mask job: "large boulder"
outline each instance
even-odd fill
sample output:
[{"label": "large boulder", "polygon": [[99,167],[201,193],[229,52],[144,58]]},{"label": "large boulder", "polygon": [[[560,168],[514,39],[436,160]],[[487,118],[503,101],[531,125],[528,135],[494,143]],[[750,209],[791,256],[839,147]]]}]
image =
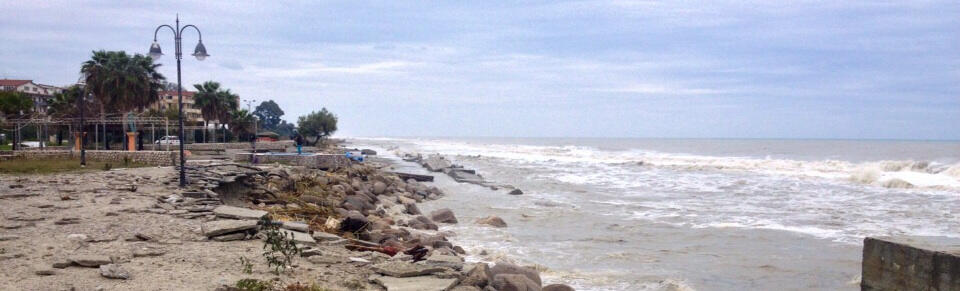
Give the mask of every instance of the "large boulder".
[{"label": "large boulder", "polygon": [[349,211],[345,218],[340,224],[340,231],[347,232],[357,232],[361,231],[365,229],[369,226],[369,222],[366,217],[357,211]]},{"label": "large boulder", "polygon": [[383,194],[387,187],[387,186],[385,183],[378,181],[374,183],[373,188],[372,190],[373,194],[379,195]]},{"label": "large boulder", "polygon": [[361,152],[361,154],[366,155],[377,155],[377,152],[371,149],[362,149]]},{"label": "large boulder", "polygon": [[550,285],[544,286],[541,291],[575,291],[575,289],[567,285],[563,284],[552,284]]},{"label": "large boulder", "polygon": [[528,277],[531,281],[535,282],[538,287],[541,286],[542,282],[540,277],[539,272],[533,269],[523,267],[515,265],[511,263],[501,261],[496,263],[490,270],[492,277],[501,274],[519,274]]},{"label": "large boulder", "polygon": [[422,161],[423,166],[427,168],[427,170],[431,171],[436,172],[442,171],[443,169],[451,167],[453,165],[449,161],[438,155],[432,155]]},{"label": "large boulder", "polygon": [[363,196],[359,195],[352,195],[344,197],[343,207],[348,210],[362,211],[375,209],[375,206],[370,202],[368,197]]},{"label": "large boulder", "polygon": [[460,285],[476,286],[477,287],[482,288],[488,285],[491,277],[490,272],[489,266],[485,263],[481,263],[474,264],[474,267],[468,271],[461,281]]},{"label": "large boulder", "polygon": [[526,276],[519,274],[498,274],[493,277],[493,281],[489,284],[498,291],[540,291],[541,289],[539,285],[531,280]]},{"label": "large boulder", "polygon": [[433,221],[443,223],[447,223],[454,224],[458,223],[458,222],[453,212],[448,208],[442,208],[431,212],[430,217]]},{"label": "large boulder", "polygon": [[477,224],[487,225],[499,228],[507,227],[507,225],[505,221],[499,217],[495,216],[486,216],[488,217],[481,218],[476,221]]}]

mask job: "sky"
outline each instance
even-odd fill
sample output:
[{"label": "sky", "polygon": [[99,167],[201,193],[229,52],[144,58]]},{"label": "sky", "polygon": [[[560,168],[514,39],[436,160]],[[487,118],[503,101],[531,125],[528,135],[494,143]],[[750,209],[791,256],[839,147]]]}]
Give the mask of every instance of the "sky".
[{"label": "sky", "polygon": [[[81,66],[94,50],[124,50],[130,53],[147,53],[156,26],[173,23],[178,12],[182,23],[198,26],[210,57],[202,62],[189,56],[198,40],[194,30],[184,32],[183,84],[187,85],[216,80],[246,100],[275,100],[287,114],[283,118],[294,123],[298,116],[326,107],[340,117],[338,136],[642,137],[693,138],[739,138],[960,139],[960,1],[369,1],[288,1],[282,2],[204,1],[0,1],[5,13],[0,19],[0,78],[29,79],[54,86],[75,83]],[[177,80],[172,31],[162,30],[157,38],[166,55],[159,59],[160,71],[171,81]]]}]

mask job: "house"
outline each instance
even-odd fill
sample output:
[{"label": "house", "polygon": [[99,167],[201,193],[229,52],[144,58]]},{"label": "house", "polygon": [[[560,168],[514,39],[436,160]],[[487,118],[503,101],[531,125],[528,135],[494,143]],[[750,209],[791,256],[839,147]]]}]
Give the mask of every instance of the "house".
[{"label": "house", "polygon": [[[185,117],[184,121],[189,122],[203,122],[201,111],[199,107],[195,106],[195,101],[194,97],[196,92],[186,90],[182,92],[184,108],[184,113]],[[158,95],[158,100],[151,107],[155,109],[163,111],[169,108],[177,108],[178,100],[178,91],[160,91]]]},{"label": "house", "polygon": [[23,93],[32,98],[34,105],[34,111],[42,114],[46,114],[46,109],[48,102],[54,95],[63,91],[62,88],[54,86],[35,83],[31,80],[0,79],[0,90],[5,91],[14,91]]}]

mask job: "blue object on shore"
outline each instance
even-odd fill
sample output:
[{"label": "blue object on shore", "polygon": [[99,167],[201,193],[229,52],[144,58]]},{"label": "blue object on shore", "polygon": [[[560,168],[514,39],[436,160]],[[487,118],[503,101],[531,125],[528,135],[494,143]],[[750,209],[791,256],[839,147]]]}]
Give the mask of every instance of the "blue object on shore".
[{"label": "blue object on shore", "polygon": [[361,154],[359,154],[352,152],[346,152],[346,157],[353,160],[360,162],[363,162],[364,158],[365,157]]}]

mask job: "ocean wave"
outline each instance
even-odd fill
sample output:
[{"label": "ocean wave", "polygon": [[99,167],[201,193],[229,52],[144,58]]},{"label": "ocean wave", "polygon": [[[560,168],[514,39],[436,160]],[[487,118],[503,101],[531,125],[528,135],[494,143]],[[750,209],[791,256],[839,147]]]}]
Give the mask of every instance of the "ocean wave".
[{"label": "ocean wave", "polygon": [[607,179],[612,171],[627,170],[660,169],[683,171],[735,171],[774,175],[834,179],[882,187],[911,188],[960,189],[960,163],[948,164],[934,161],[900,160],[890,160],[863,162],[856,162],[833,159],[807,161],[803,160],[726,156],[712,156],[678,153],[666,153],[639,149],[617,150],[604,150],[589,146],[571,145],[549,146],[509,144],[481,144],[444,140],[406,140],[426,153],[437,153],[454,156],[463,161],[482,161],[511,164],[520,167],[535,166],[564,168],[569,170],[558,174],[552,178],[570,184],[587,184],[604,182],[626,187],[630,184],[614,179]]}]

